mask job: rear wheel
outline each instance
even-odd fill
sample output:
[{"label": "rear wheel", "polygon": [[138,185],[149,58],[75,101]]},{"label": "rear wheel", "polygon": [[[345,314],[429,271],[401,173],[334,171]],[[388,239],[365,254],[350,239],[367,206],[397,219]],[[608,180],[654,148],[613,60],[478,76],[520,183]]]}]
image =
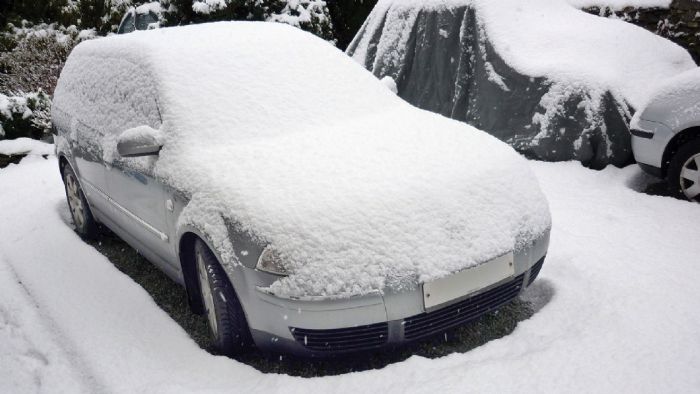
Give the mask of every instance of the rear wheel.
[{"label": "rear wheel", "polygon": [[68,204],[76,231],[79,235],[85,238],[94,238],[97,234],[98,228],[76,176],[70,165],[65,165],[63,172],[63,177]]},{"label": "rear wheel", "polygon": [[195,244],[195,256],[198,280],[202,302],[213,339],[214,349],[221,354],[230,355],[240,354],[253,343],[242,307],[226,274],[214,255],[203,241],[197,240]]},{"label": "rear wheel", "polygon": [[669,164],[668,177],[668,182],[672,192],[678,197],[696,202],[700,202],[700,140],[694,140],[682,146],[678,151]]}]

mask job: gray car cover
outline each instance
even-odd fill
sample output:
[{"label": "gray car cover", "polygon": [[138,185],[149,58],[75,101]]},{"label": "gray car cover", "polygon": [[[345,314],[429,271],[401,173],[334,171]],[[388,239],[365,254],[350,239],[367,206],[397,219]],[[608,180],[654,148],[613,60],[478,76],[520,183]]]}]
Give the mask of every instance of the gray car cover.
[{"label": "gray car cover", "polygon": [[[563,94],[554,80],[521,74],[510,67],[494,49],[480,24],[473,6],[466,5],[450,8],[420,10],[404,48],[397,51],[379,51],[378,47],[386,46],[394,37],[383,37],[388,13],[370,15],[384,20],[365,24],[347,50],[347,54],[359,61],[379,78],[392,77],[396,84],[399,96],[416,106],[470,124],[495,136],[530,158],[551,161],[577,160],[592,168],[602,168],[609,164],[623,166],[633,162],[628,125],[631,111],[630,104],[606,91],[593,109],[586,104],[593,93],[583,84],[573,89],[569,86]],[[547,94],[557,97],[557,110],[546,109],[541,103],[547,102]]]}]

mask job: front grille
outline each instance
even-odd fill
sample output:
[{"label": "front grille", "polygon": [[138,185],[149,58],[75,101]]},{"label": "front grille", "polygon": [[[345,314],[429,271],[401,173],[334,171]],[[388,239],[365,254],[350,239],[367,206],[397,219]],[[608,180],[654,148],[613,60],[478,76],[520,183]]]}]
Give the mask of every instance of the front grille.
[{"label": "front grille", "polygon": [[544,262],[544,258],[541,258],[535,265],[531,267],[529,279],[527,285],[528,287],[532,284],[539,274]]},{"label": "front grille", "polygon": [[509,302],[519,294],[523,283],[524,273],[509,282],[446,307],[435,311],[421,314],[404,320],[404,335],[406,340],[412,340],[428,336],[471,321]]},{"label": "front grille", "polygon": [[364,350],[380,347],[387,342],[388,334],[388,323],[384,322],[382,323],[347,328],[333,329],[307,329],[290,327],[291,332],[297,342],[298,342],[308,349],[316,351],[331,351],[336,352]]}]

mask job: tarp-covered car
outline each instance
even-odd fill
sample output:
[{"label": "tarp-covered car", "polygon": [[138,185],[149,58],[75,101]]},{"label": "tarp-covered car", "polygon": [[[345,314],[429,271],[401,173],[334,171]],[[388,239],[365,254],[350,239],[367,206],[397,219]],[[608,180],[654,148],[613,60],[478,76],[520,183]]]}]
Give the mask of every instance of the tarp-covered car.
[{"label": "tarp-covered car", "polygon": [[218,23],[131,33],[83,42],[71,54],[57,84],[52,116],[57,131],[56,144],[71,210],[79,234],[91,235],[97,222],[105,224],[187,289],[193,309],[207,314],[219,350],[232,354],[254,341],[257,346],[313,355],[375,348],[423,337],[474,318],[513,299],[536,278],[547,251],[551,222],[547,203],[526,161],[507,145],[471,126],[416,108],[401,100],[366,70],[325,41],[286,25],[265,23]]},{"label": "tarp-covered car", "polygon": [[678,45],[632,24],[588,14],[560,0],[380,0],[348,49],[348,54],[378,77],[393,79],[402,98],[415,105],[470,124],[495,136],[532,158],[550,161],[578,160],[588,167],[602,168],[609,164],[624,166],[633,162],[628,123],[632,115],[663,80],[696,67],[689,53]]}]

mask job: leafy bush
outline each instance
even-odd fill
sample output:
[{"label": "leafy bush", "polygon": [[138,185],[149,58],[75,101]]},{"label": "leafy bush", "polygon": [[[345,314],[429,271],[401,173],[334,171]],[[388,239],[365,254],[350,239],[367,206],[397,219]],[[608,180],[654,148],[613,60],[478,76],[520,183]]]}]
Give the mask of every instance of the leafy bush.
[{"label": "leafy bush", "polygon": [[0,91],[6,94],[12,92],[33,92],[42,91],[52,94],[64,63],[71,50],[79,41],[96,36],[93,30],[79,31],[74,25],[67,28],[44,24],[33,26],[29,22],[24,22],[21,27],[9,26],[9,31],[2,33],[0,41],[4,51],[0,53]]},{"label": "leafy bush", "polygon": [[0,139],[23,137],[40,138],[50,134],[50,96],[53,92],[65,60],[72,49],[78,42],[96,36],[93,30],[79,31],[74,25],[67,28],[44,24],[34,25],[26,21],[19,27],[10,25],[7,31],[0,34],[0,93]]},{"label": "leafy bush", "polygon": [[27,137],[36,139],[40,139],[48,136],[51,131],[50,111],[51,101],[48,95],[40,91],[35,93],[22,94],[14,96],[7,96],[0,93],[0,139],[6,138],[11,139],[22,137]]},{"label": "leafy bush", "polygon": [[164,11],[163,13],[165,26],[228,20],[243,20],[266,21],[286,23],[310,32],[327,40],[335,40],[329,11],[325,1],[321,0],[160,0],[161,7]]}]

